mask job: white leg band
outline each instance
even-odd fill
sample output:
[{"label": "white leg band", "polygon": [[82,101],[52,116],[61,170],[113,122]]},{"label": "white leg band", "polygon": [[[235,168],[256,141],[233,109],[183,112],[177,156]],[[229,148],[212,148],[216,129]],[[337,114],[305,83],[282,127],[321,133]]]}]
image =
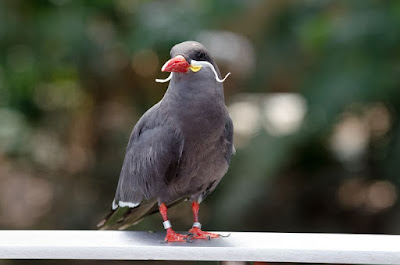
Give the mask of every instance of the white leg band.
[{"label": "white leg band", "polygon": [[200,229],[201,229],[202,226],[201,223],[197,222],[194,222],[192,226],[192,227],[196,227]]},{"label": "white leg band", "polygon": [[170,221],[168,220],[167,220],[163,222],[163,225],[165,229],[171,228],[172,226]]}]

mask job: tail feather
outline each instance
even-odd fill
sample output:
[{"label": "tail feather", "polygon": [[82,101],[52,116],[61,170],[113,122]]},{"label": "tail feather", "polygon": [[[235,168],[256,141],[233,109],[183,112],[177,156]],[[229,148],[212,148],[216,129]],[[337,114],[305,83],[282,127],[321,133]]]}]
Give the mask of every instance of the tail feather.
[{"label": "tail feather", "polygon": [[147,201],[144,201],[138,206],[134,208],[124,207],[119,207],[116,209],[111,211],[102,221],[98,223],[97,227],[101,230],[116,230],[114,229],[122,230],[127,228],[139,222],[146,216],[151,212],[155,213],[158,209],[156,200],[151,200]]},{"label": "tail feather", "polygon": [[[136,224],[141,221],[144,217],[158,212],[158,208],[157,199],[142,201],[140,205],[134,208],[124,207],[119,207],[116,209],[111,211],[102,221],[97,224],[97,227],[101,230],[123,230],[128,228]],[[180,199],[168,204],[167,207],[169,208],[183,201],[185,199]]]}]

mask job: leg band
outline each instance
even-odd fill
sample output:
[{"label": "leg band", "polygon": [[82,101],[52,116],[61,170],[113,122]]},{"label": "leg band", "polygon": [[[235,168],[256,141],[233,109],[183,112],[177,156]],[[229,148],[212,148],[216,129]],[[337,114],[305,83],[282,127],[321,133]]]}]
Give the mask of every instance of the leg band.
[{"label": "leg band", "polygon": [[202,226],[201,223],[197,222],[194,222],[192,226],[192,227],[196,227],[200,229],[201,229]]},{"label": "leg band", "polygon": [[172,226],[170,221],[168,220],[167,220],[163,222],[163,225],[165,229],[171,228]]}]

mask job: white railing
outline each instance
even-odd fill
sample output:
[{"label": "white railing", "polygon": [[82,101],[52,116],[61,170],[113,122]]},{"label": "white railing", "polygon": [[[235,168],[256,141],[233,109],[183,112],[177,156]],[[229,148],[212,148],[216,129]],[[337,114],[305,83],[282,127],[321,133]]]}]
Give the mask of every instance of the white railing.
[{"label": "white railing", "polygon": [[258,261],[281,262],[332,263],[361,264],[400,264],[400,236],[392,235],[324,234],[282,233],[266,233],[232,232],[229,237],[210,240],[195,240],[191,243],[163,243],[164,233],[160,232],[155,233],[143,232],[116,231],[9,231],[0,231],[0,259],[82,259],[105,260],[177,260],[218,261]]}]

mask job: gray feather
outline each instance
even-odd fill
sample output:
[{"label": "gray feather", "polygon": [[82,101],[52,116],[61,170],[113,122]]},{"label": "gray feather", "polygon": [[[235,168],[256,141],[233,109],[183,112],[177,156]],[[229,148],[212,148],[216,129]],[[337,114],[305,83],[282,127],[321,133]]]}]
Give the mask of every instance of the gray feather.
[{"label": "gray feather", "polygon": [[[144,114],[135,126],[130,138],[122,168],[115,198],[115,202],[122,201],[140,205],[134,208],[120,207],[110,214],[100,225],[104,228],[125,228],[139,221],[146,215],[156,212],[158,207],[157,203],[164,203],[171,206],[185,199],[189,199],[200,202],[213,191],[227,171],[233,150],[233,125],[224,102],[223,84],[216,81],[213,70],[204,66],[199,72],[174,73],[163,99]],[[220,77],[219,69],[205,48],[197,42],[185,42],[172,47],[171,56],[182,55],[188,60],[204,60],[210,62]]]},{"label": "gray feather", "polygon": [[228,163],[229,165],[231,160],[231,159],[233,152],[234,154],[233,137],[233,123],[231,119],[228,119],[226,124],[225,125],[225,129],[223,138],[225,142],[225,158]]},{"label": "gray feather", "polygon": [[160,108],[160,104],[157,104],[147,111],[138,122],[133,131],[130,138],[120,176],[115,199],[116,202],[121,201],[135,203],[140,203],[143,198],[149,199],[154,197],[164,185],[169,183],[175,176],[178,169],[184,141],[179,130]]}]

